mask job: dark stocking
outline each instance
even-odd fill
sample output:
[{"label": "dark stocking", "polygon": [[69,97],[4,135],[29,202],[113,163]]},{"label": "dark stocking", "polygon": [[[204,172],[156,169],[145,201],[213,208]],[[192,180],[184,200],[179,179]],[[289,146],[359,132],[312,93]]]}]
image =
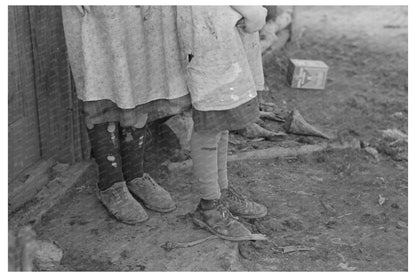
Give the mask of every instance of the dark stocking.
[{"label": "dark stocking", "polygon": [[98,186],[100,190],[105,190],[117,182],[123,181],[122,163],[119,146],[118,128],[118,124],[113,122],[108,123],[96,124],[92,129],[88,129],[88,135],[90,140],[94,158],[98,165],[99,175],[99,179]]},{"label": "dark stocking", "polygon": [[146,132],[145,127],[141,128],[129,127],[122,127],[121,130],[120,145],[121,143],[121,154],[123,166],[123,172],[125,180],[128,182],[136,178],[143,176],[143,163],[145,140],[145,134]]}]

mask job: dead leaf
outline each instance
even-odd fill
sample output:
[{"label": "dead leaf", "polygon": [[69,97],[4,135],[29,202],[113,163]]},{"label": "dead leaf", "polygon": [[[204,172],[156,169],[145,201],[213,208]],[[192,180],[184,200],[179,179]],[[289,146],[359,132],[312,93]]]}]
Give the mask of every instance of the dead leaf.
[{"label": "dead leaf", "polygon": [[337,266],[340,267],[345,270],[352,271],[358,269],[355,267],[351,267],[347,264],[349,263],[341,263]]},{"label": "dead leaf", "polygon": [[321,199],[320,198],[320,202],[321,204],[327,212],[331,215],[336,215],[337,212],[336,211],[330,204],[328,204]]},{"label": "dead leaf", "polygon": [[381,195],[379,195],[378,202],[381,207],[385,202],[386,200],[386,198]]},{"label": "dead leaf", "polygon": [[283,132],[276,132],[270,131],[262,127],[255,123],[253,123],[241,130],[239,130],[240,135],[241,135],[249,139],[264,138],[270,139],[274,138],[279,139],[286,138],[287,134]]},{"label": "dead leaf", "polygon": [[280,247],[280,249],[284,254],[299,251],[311,251],[315,250],[315,248],[300,246],[286,246],[284,247]]},{"label": "dead leaf", "polygon": [[329,240],[334,244],[341,245],[345,245],[349,246],[350,244],[344,242],[339,238],[333,238]]},{"label": "dead leaf", "polygon": [[260,111],[260,118],[268,119],[271,120],[279,122],[285,122],[285,120],[275,113],[274,112],[264,111]]},{"label": "dead leaf", "polygon": [[381,131],[384,138],[386,138],[393,139],[397,141],[398,140],[402,140],[407,142],[408,138],[407,134],[404,133],[397,129],[389,129]]},{"label": "dead leaf", "polygon": [[299,112],[299,111],[295,109],[286,117],[284,127],[286,131],[286,132],[294,134],[305,135],[309,135],[316,136],[328,139],[332,139],[332,136],[329,135],[323,132],[306,121],[303,117]]},{"label": "dead leaf", "polygon": [[315,180],[313,181],[323,182],[324,180],[324,179],[317,176],[311,176],[310,179]]},{"label": "dead leaf", "polygon": [[264,138],[257,138],[249,140],[251,142],[258,142],[263,141],[266,139]]},{"label": "dead leaf", "polygon": [[364,150],[368,153],[373,156],[373,157],[378,163],[379,159],[379,155],[378,152],[375,148],[371,147],[365,147]]},{"label": "dead leaf", "polygon": [[391,115],[393,117],[399,119],[403,119],[405,117],[403,113],[404,112],[395,112],[395,113]]},{"label": "dead leaf", "polygon": [[402,221],[398,221],[397,223],[399,227],[407,229],[408,227],[407,223],[406,223]]}]

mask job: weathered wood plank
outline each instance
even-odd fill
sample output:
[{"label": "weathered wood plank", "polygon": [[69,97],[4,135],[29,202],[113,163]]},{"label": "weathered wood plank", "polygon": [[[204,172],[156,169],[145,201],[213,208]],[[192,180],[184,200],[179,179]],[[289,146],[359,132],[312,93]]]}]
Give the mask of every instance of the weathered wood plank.
[{"label": "weathered wood plank", "polygon": [[55,172],[54,177],[50,179],[48,183],[33,197],[31,201],[11,215],[9,215],[9,228],[17,229],[21,226],[37,224],[44,215],[54,206],[68,193],[70,189],[78,185],[89,186],[97,183],[97,169],[95,164],[91,162],[81,162],[67,167],[65,166],[61,169],[56,169]]},{"label": "weathered wood plank", "polygon": [[[228,156],[228,162],[243,160],[264,159],[269,159],[281,157],[304,155],[328,149],[348,149],[346,148],[359,149],[360,147],[360,143],[358,140],[354,140],[350,142],[338,143],[340,142],[326,143],[326,142],[313,145],[303,145],[295,147],[286,148],[278,146],[273,147],[265,149],[243,152],[238,153]],[[167,164],[169,171],[180,170],[186,169],[192,167],[192,160],[188,160],[181,162],[176,162]]]},{"label": "weathered wood plank", "polygon": [[19,207],[23,205],[29,201],[49,182],[51,175],[51,171],[52,167],[56,162],[51,159],[46,160],[42,160],[21,174],[20,178],[18,178],[9,184],[8,201],[9,213],[13,212]]},{"label": "weathered wood plank", "polygon": [[57,6],[30,6],[29,9],[31,25],[37,99],[39,111],[39,125],[41,142],[42,158],[53,158],[60,162],[69,163],[73,163],[79,160],[82,156],[82,151],[80,145],[80,130],[78,102],[74,97],[74,89],[71,83],[71,78],[67,55],[65,40],[62,21],[61,8]]},{"label": "weathered wood plank", "polygon": [[36,96],[33,71],[33,63],[31,45],[31,38],[28,8],[24,6],[9,6],[9,31],[8,35],[9,41],[8,57],[9,65],[8,83],[9,107],[8,111],[9,115],[8,133],[9,149],[8,162],[9,182],[16,178],[20,172],[37,161],[40,157],[39,139],[37,113]]}]

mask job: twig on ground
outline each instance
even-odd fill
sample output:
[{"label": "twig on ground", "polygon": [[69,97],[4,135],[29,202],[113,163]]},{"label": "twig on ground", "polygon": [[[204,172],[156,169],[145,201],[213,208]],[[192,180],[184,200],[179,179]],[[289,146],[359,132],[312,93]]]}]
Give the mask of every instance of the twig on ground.
[{"label": "twig on ground", "polygon": [[[271,159],[279,157],[295,156],[308,154],[329,149],[343,149],[352,148],[352,149],[360,147],[360,143],[353,139],[352,141],[344,143],[327,143],[325,142],[314,145],[304,145],[295,147],[287,148],[277,146],[269,148],[246,152],[233,154],[228,157],[228,162],[251,159]],[[167,165],[170,171],[177,170],[186,169],[192,167],[192,160],[185,160],[187,161],[171,163]]]},{"label": "twig on ground", "polygon": [[241,135],[245,137],[250,139],[257,138],[261,137],[271,139],[281,139],[287,136],[287,134],[283,132],[274,132],[266,129],[262,127],[255,123],[251,124],[245,128],[238,131]]},{"label": "twig on ground", "polygon": [[339,219],[352,214],[353,213],[347,213],[343,215],[336,217]]},{"label": "twig on ground", "polygon": [[214,235],[210,235],[210,236],[200,239],[194,241],[186,242],[176,242],[168,241],[164,243],[161,247],[167,251],[170,251],[177,248],[185,248],[194,246],[204,242],[218,237]]},{"label": "twig on ground", "polygon": [[260,111],[260,118],[263,118],[279,122],[285,122],[285,120],[276,114],[277,113],[265,111]]},{"label": "twig on ground", "polygon": [[296,246],[285,246],[283,247],[278,247],[278,251],[279,249],[283,254],[292,253],[290,252],[305,251],[313,251],[316,249],[312,247]]},{"label": "twig on ground", "polygon": [[[164,244],[160,246],[167,251],[170,251],[177,248],[183,248],[192,247],[196,245],[200,244],[204,242],[215,238],[219,238],[218,236],[214,235],[210,235],[210,236],[200,239],[194,241],[186,242],[176,242],[168,241],[164,243]],[[262,234],[251,234],[251,235],[245,238],[245,240],[267,240],[266,236]]]}]

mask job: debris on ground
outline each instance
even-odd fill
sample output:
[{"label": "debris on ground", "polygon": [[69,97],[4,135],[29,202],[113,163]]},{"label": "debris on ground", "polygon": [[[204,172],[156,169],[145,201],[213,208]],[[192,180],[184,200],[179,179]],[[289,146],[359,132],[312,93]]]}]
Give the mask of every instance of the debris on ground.
[{"label": "debris on ground", "polygon": [[384,197],[380,194],[379,193],[378,204],[381,206],[385,203],[386,199],[385,197]]},{"label": "debris on ground", "polygon": [[8,271],[33,271],[33,260],[38,246],[36,242],[36,234],[30,226],[25,226],[16,231],[9,230],[8,235]]},{"label": "debris on ground", "polygon": [[331,139],[331,137],[310,124],[305,120],[299,112],[298,110],[294,109],[289,115],[286,119],[286,121],[284,127],[286,131],[286,132],[295,134],[316,136],[328,139]]},{"label": "debris on ground", "polygon": [[340,263],[338,266],[343,269],[349,271],[353,271],[357,269],[356,267],[350,267],[348,263]]},{"label": "debris on ground", "polygon": [[322,182],[325,180],[323,178],[316,176],[311,176],[310,179],[318,182]]},{"label": "debris on ground", "polygon": [[365,147],[364,150],[368,153],[369,153],[378,163],[380,159],[378,153],[377,149],[376,149],[372,147]]},{"label": "debris on ground", "polygon": [[52,170],[58,173],[61,173],[67,171],[70,166],[69,164],[63,163],[58,163],[52,167]]},{"label": "debris on ground", "polygon": [[59,267],[61,260],[63,256],[63,252],[57,244],[53,242],[43,241],[37,241],[37,251],[35,252],[34,263],[37,270],[44,271],[56,271]]},{"label": "debris on ground", "polygon": [[239,130],[239,134],[247,138],[252,139],[262,137],[262,138],[266,138],[270,140],[281,139],[287,136],[287,134],[283,132],[278,132],[270,131],[262,127],[255,123],[252,123],[247,127],[243,129]]},{"label": "debris on ground", "polygon": [[284,254],[295,252],[302,251],[313,251],[316,249],[312,247],[299,246],[295,245],[296,246],[290,246],[278,247],[278,250],[282,252]]},{"label": "debris on ground", "polygon": [[260,111],[271,112],[275,112],[275,114],[278,110],[278,106],[275,103],[271,102],[260,102],[259,100],[259,105]]},{"label": "debris on ground", "polygon": [[396,112],[391,115],[394,119],[395,118],[401,120],[405,118],[405,116],[403,112]]},{"label": "debris on ground", "polygon": [[[251,151],[244,152],[247,148],[240,149],[241,152],[236,153],[228,156],[228,161],[230,162],[243,160],[262,159],[272,159],[282,157],[297,157],[297,156],[310,154],[316,152],[328,150],[359,149],[360,147],[360,140],[354,139],[349,142],[345,141],[341,144],[337,143],[323,143],[308,145],[303,145],[292,147],[285,147],[275,146],[270,148],[262,149]],[[180,170],[186,169],[192,167],[192,160],[185,160],[187,161],[175,162],[167,162],[166,165],[169,171]]]},{"label": "debris on ground", "polygon": [[407,223],[402,221],[398,221],[397,224],[397,228],[398,226],[400,230],[400,228],[404,229],[407,229],[408,228],[408,224]]},{"label": "debris on ground", "polygon": [[333,206],[327,203],[322,199],[321,199],[319,200],[322,206],[329,215],[334,216],[338,213],[337,212],[334,207],[331,207]]},{"label": "debris on ground", "polygon": [[276,113],[275,112],[267,111],[260,111],[260,118],[267,119],[279,122],[285,122],[285,120]]},{"label": "debris on ground", "polygon": [[399,141],[403,141],[407,142],[408,141],[408,137],[407,134],[406,134],[401,131],[397,129],[389,129],[381,131],[383,137],[388,139],[392,139],[395,140],[391,143],[394,144],[395,144]]},{"label": "debris on ground", "polygon": [[[219,237],[215,235],[211,235],[211,236],[193,241],[187,242],[176,242],[168,241],[164,243],[161,247],[167,251],[170,251],[177,248],[185,248],[194,246],[202,243],[215,238],[219,238]],[[251,234],[246,240],[252,241],[253,240],[267,240],[266,236],[262,234]]]},{"label": "debris on ground", "polygon": [[378,152],[386,155],[391,157],[394,161],[401,161],[406,160],[408,159],[407,154],[406,147],[401,147],[397,145],[393,145],[383,140],[377,144],[376,149]]},{"label": "debris on ground", "polygon": [[161,247],[167,251],[170,251],[177,248],[182,248],[191,247],[199,244],[204,242],[218,237],[214,235],[212,235],[207,237],[193,241],[187,242],[176,242],[168,241],[164,244]]},{"label": "debris on ground", "polygon": [[[329,68],[327,64],[322,61],[318,60],[311,60],[293,59],[289,59],[289,64],[287,68],[287,80],[291,88],[304,89],[309,89],[320,90],[325,89],[326,79],[328,72]],[[310,72],[315,72],[311,75]]]},{"label": "debris on ground", "polygon": [[340,238],[332,238],[330,239],[331,243],[332,243],[336,245],[352,246],[352,245],[345,242]]}]

